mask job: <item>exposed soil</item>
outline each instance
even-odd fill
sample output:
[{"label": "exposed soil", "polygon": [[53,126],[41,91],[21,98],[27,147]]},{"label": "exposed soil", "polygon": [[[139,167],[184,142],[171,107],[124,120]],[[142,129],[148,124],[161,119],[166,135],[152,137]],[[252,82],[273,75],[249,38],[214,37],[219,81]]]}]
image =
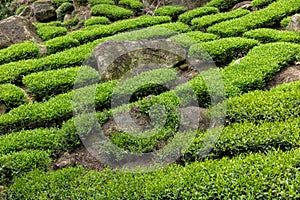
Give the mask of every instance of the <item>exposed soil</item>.
[{"label": "exposed soil", "polygon": [[265,88],[267,90],[269,90],[271,88],[284,83],[297,81],[300,80],[300,64],[297,63],[297,65],[294,65],[283,69],[278,73],[275,76],[267,85]]},{"label": "exposed soil", "polygon": [[104,169],[105,167],[105,165],[95,158],[85,147],[81,146],[72,153],[66,153],[64,154],[52,164],[51,168],[54,170],[56,170],[64,168],[71,166],[83,166],[84,168],[96,170],[100,171]]}]

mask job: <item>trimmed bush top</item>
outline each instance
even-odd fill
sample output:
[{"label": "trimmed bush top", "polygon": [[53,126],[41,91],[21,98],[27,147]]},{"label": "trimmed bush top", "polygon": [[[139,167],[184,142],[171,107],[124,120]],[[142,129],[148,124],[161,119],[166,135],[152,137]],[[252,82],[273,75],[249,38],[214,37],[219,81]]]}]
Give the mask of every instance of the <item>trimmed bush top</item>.
[{"label": "trimmed bush top", "polygon": [[118,20],[127,18],[133,15],[134,14],[133,11],[117,6],[113,5],[105,4],[98,4],[92,7],[92,15],[97,16],[105,16],[113,20]]}]

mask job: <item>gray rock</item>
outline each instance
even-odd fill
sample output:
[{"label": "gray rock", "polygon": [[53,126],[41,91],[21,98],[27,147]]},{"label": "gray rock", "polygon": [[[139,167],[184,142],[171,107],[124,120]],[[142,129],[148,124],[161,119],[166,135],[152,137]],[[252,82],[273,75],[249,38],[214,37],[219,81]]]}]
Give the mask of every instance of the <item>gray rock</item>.
[{"label": "gray rock", "polygon": [[0,30],[0,49],[5,48],[13,44],[22,42],[26,40],[32,40],[36,42],[41,42],[41,40],[37,35],[35,26],[28,20],[26,18],[19,16],[13,16],[8,18],[1,21],[0,20],[0,25],[1,29]]},{"label": "gray rock", "polygon": [[252,9],[252,4],[251,6],[252,1],[242,1],[244,2],[237,3],[231,10],[241,9],[245,9],[250,10]]},{"label": "gray rock", "polygon": [[52,20],[56,20],[56,11],[51,1],[45,0],[47,1],[38,1],[33,3],[32,6],[32,7],[34,11],[34,15],[37,21],[42,22],[47,22]]},{"label": "gray rock", "polygon": [[286,29],[286,30],[293,31],[300,31],[300,15],[298,14],[294,14],[296,15],[293,15]]},{"label": "gray rock", "polygon": [[105,42],[95,47],[94,52],[95,59],[97,60],[97,66],[101,75],[101,80],[105,81],[110,80],[122,78],[123,80],[141,73],[142,72],[163,67],[170,68],[184,61],[186,54],[185,50],[179,45],[175,42],[168,42],[165,40],[141,40],[139,41],[123,41]]}]

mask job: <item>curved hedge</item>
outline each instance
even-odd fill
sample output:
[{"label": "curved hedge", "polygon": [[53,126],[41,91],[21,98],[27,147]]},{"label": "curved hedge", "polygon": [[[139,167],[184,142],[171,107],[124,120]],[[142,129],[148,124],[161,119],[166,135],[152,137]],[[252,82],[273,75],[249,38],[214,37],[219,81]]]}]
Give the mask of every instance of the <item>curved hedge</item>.
[{"label": "curved hedge", "polygon": [[105,25],[110,23],[110,20],[108,18],[104,17],[94,17],[92,18],[91,18],[87,20],[84,21],[84,25],[85,27],[94,25],[101,24]]},{"label": "curved hedge", "polygon": [[271,4],[265,8],[239,18],[219,23],[212,26],[207,29],[208,32],[217,34],[223,37],[236,36],[240,35],[245,32],[249,30],[264,27],[271,27],[279,23],[281,19],[294,13],[300,10],[298,1],[290,0],[278,0]]},{"label": "curved hedge", "polygon": [[162,6],[155,10],[154,14],[158,16],[168,16],[172,17],[173,21],[176,21],[179,15],[185,12],[186,10],[187,12],[187,8],[182,6],[174,6],[169,5],[165,6]]},{"label": "curved hedge", "polygon": [[208,7],[215,7],[219,9],[219,10],[223,12],[223,11],[227,11],[228,10],[238,3],[244,1],[242,0],[212,0],[210,1],[203,6]]},{"label": "curved hedge", "polygon": [[27,96],[24,90],[14,85],[10,84],[4,84],[0,85],[0,105],[4,105],[7,112],[13,108],[17,107],[27,102]]},{"label": "curved hedge", "polygon": [[63,27],[51,26],[46,26],[44,25],[39,27],[40,26],[36,25],[38,27],[37,31],[38,34],[43,40],[44,41],[52,39],[56,37],[63,36],[67,34],[67,28]]},{"label": "curved hedge", "polygon": [[250,13],[250,11],[242,9],[238,9],[230,12],[221,13],[205,16],[204,16],[200,18],[196,18],[191,21],[191,25],[193,26],[193,29],[199,30],[203,30],[212,25],[220,22],[240,17]]},{"label": "curved hedge", "polygon": [[42,43],[46,46],[47,52],[47,54],[54,54],[58,52],[62,51],[66,49],[69,49],[73,47],[79,46],[79,41],[71,37],[65,36],[61,37],[57,37],[47,41],[46,41]]},{"label": "curved hedge", "polygon": [[[95,83],[99,78],[98,72],[91,68],[87,66],[79,67],[61,69],[48,71],[44,71],[36,73],[29,74],[22,79],[23,83],[29,90],[33,95],[36,100],[40,100],[47,99],[58,94],[67,92],[73,89],[75,81],[78,87],[80,83],[83,86],[90,82]],[[81,77],[77,77],[78,73],[83,69],[85,73]]]},{"label": "curved hedge", "polygon": [[251,3],[252,6],[255,7],[259,8],[269,5],[269,4],[274,2],[277,0],[253,0]]},{"label": "curved hedge", "polygon": [[38,44],[35,43],[30,41],[25,41],[25,42],[17,44],[12,45],[9,47],[0,50],[0,65],[7,63],[25,59],[38,58],[40,55],[40,50]]},{"label": "curved hedge", "polygon": [[249,31],[244,33],[243,36],[244,37],[255,39],[260,41],[261,42],[265,43],[272,42],[279,42],[277,41],[288,42],[299,43],[300,41],[300,34],[299,32],[291,31],[282,31],[266,28],[259,28],[261,29],[257,29]]},{"label": "curved hedge", "polygon": [[131,16],[134,14],[133,11],[117,6],[113,5],[105,4],[98,4],[94,6],[93,6],[91,11],[93,16],[105,16],[111,19],[112,20],[118,20],[130,17]]},{"label": "curved hedge", "polygon": [[118,3],[118,5],[125,7],[125,8],[134,10],[136,12],[140,10],[144,7],[143,3],[138,0],[120,0]]},{"label": "curved hedge", "polygon": [[0,181],[2,184],[6,184],[11,183],[13,178],[20,176],[25,173],[35,169],[46,170],[49,168],[51,161],[47,152],[43,151],[33,150],[27,150],[29,151],[24,151],[11,153],[6,155],[0,155],[0,167],[1,165],[0,172]]},{"label": "curved hedge", "polygon": [[173,36],[168,39],[177,42],[181,45],[186,48],[188,48],[194,44],[198,43],[211,41],[219,39],[219,36],[212,34],[208,33],[204,33],[200,31],[193,31],[185,33],[184,33]]},{"label": "curved hedge", "polygon": [[271,199],[276,198],[280,199],[299,198],[298,192],[300,183],[298,176],[299,160],[299,150],[295,150],[287,152],[276,151],[265,154],[261,153],[251,154],[238,156],[232,159],[228,158],[224,158],[219,160],[206,160],[202,162],[196,162],[183,166],[173,164],[161,169],[147,173],[129,173],[107,169],[101,172],[86,170],[82,168],[69,168],[53,172],[45,172],[37,170],[33,171],[22,177],[15,180],[14,184],[8,190],[7,195],[12,199],[35,199],[44,197],[51,198],[85,199],[89,198],[96,199],[241,199]]},{"label": "curved hedge", "polygon": [[231,37],[233,38],[225,38],[217,40],[207,42],[199,44],[195,44],[190,47],[189,52],[188,54],[190,58],[203,59],[212,59],[218,67],[224,66],[230,63],[233,59],[238,57],[238,54],[241,54],[247,52],[251,49],[259,44],[259,42],[255,40],[236,37]]},{"label": "curved hedge", "polygon": [[212,14],[218,13],[220,11],[216,8],[212,7],[202,7],[187,11],[183,13],[184,14],[179,15],[178,20],[181,22],[188,24],[190,24],[191,20],[197,17],[199,17]]},{"label": "curved hedge", "polygon": [[88,2],[92,5],[103,4],[107,4],[114,5],[114,1],[112,0],[88,0]]}]

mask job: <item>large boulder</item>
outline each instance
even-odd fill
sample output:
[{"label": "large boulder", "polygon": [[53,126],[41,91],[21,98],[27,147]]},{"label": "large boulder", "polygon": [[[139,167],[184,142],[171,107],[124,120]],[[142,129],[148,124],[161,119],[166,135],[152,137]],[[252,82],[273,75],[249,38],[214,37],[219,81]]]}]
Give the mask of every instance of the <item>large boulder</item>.
[{"label": "large boulder", "polygon": [[5,48],[13,44],[22,42],[26,40],[32,40],[36,42],[41,42],[41,41],[36,32],[36,29],[34,25],[28,20],[22,17],[18,16],[13,16],[1,21],[0,22],[0,28],[1,26],[0,33],[0,49]]},{"label": "large boulder", "polygon": [[[95,47],[94,52],[94,56],[97,61],[97,66],[94,68],[98,68],[102,79],[104,81],[122,78],[122,79],[127,78],[135,74],[140,74],[141,72],[150,70],[157,68],[165,67],[170,68],[181,63],[185,61],[186,52],[180,45],[175,42],[168,41],[164,40],[141,40],[139,41],[112,41],[101,43]],[[86,63],[89,65],[91,63]]]},{"label": "large boulder", "polygon": [[300,15],[298,14],[294,14],[296,15],[293,15],[286,29],[286,30],[293,31],[300,31]]},{"label": "large boulder", "polygon": [[33,3],[32,6],[32,7],[34,11],[34,15],[37,21],[42,22],[46,22],[54,20],[56,20],[56,11],[54,7],[52,2],[50,0],[47,0],[43,1],[38,1]]}]

